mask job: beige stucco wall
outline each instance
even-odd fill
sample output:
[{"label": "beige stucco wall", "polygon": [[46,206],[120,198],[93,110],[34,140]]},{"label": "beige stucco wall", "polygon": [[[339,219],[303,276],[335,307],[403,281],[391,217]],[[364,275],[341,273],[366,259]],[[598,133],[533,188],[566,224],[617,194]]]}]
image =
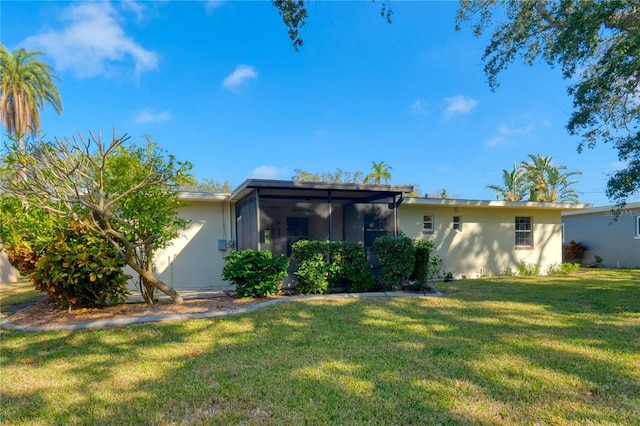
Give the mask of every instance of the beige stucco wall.
[{"label": "beige stucco wall", "polygon": [[[229,214],[233,215],[233,208],[228,202],[214,201],[191,201],[189,205],[179,210],[179,216],[192,221],[176,240],[171,245],[157,254],[154,261],[156,275],[163,281],[177,290],[185,290],[198,288],[225,289],[230,288],[230,283],[223,280],[220,276],[224,263],[224,257],[230,253],[231,249],[228,244],[223,252],[218,249],[218,240],[230,241],[235,238],[233,229],[230,225],[236,221]],[[129,289],[135,289],[136,282],[132,280],[129,284]],[[134,275],[130,269],[127,273]]]},{"label": "beige stucco wall", "polygon": [[[516,272],[520,262],[539,264],[543,274],[549,265],[561,263],[562,234],[560,209],[523,207],[517,206],[499,207],[402,203],[399,209],[399,227],[404,234],[415,239],[435,240],[438,254],[443,261],[443,271],[452,273],[457,278],[464,276],[474,278],[484,273],[496,274],[508,270]],[[180,210],[180,215],[192,221],[181,237],[156,257],[156,272],[162,280],[179,290],[199,288],[232,288],[229,283],[222,280],[220,274],[224,266],[224,257],[229,254],[231,249],[228,244],[224,251],[218,250],[218,241],[235,239],[235,210],[233,205],[221,200],[202,201],[194,201]],[[534,245],[532,249],[515,249],[515,216],[532,216]],[[423,214],[434,214],[434,234],[423,234]],[[453,230],[453,216],[460,216],[462,221],[462,232]]]},{"label": "beige stucco wall", "polygon": [[[488,272],[496,274],[508,270],[516,272],[521,261],[540,265],[543,274],[550,264],[561,263],[561,243],[562,236],[560,211],[522,208],[477,208],[431,205],[401,204],[399,218],[400,229],[408,236],[415,239],[435,240],[438,255],[443,261],[444,272],[452,272],[455,278],[463,276],[473,278]],[[515,249],[515,216],[532,216],[534,245],[533,249]],[[430,234],[423,234],[423,214],[434,214],[434,233]],[[462,221],[462,231],[453,230],[453,216],[460,216]]]}]

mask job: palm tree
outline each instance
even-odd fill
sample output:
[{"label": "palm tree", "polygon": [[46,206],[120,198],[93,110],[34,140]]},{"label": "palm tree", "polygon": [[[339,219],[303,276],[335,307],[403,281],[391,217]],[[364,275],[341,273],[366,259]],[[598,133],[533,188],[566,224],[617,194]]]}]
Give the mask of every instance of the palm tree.
[{"label": "palm tree", "polygon": [[568,179],[572,176],[581,174],[581,172],[577,171],[561,173],[560,170],[565,166],[560,166],[556,167],[552,167],[547,174],[549,192],[548,190],[547,198],[543,201],[554,202],[579,202],[576,190],[570,186],[577,183],[577,180],[573,180],[569,181]]},{"label": "palm tree", "polygon": [[[529,201],[545,201],[548,193],[548,181],[547,177],[548,173],[554,166],[551,166],[552,156],[545,156],[528,154],[528,156],[531,160],[531,162],[522,161],[521,165],[526,175],[527,184],[529,191]],[[567,168],[564,166],[556,166],[560,168]]]},{"label": "palm tree", "polygon": [[391,175],[390,171],[392,167],[383,161],[378,163],[372,162],[371,172],[364,177],[364,183],[372,183],[381,184],[382,180],[386,183],[391,179]]},{"label": "palm tree", "polygon": [[523,178],[524,178],[523,170],[514,163],[513,171],[509,171],[503,168],[503,186],[495,185],[487,185],[486,187],[496,191],[496,198],[501,198],[506,201],[521,201],[524,195],[525,191]]},{"label": "palm tree", "polygon": [[522,162],[521,166],[525,170],[527,185],[529,192],[529,200],[543,202],[558,202],[563,201],[574,202],[578,202],[577,192],[571,186],[578,182],[575,180],[568,180],[572,176],[582,174],[578,171],[568,172],[561,172],[568,168],[563,165],[552,165],[552,156],[545,156],[529,154],[530,162]]},{"label": "palm tree", "polygon": [[11,53],[4,45],[0,44],[0,114],[6,131],[18,137],[18,147],[20,152],[24,152],[24,136],[29,134],[33,136],[38,135],[40,130],[40,109],[43,109],[46,103],[50,104],[59,115],[62,111],[62,102],[57,88],[53,80],[59,80],[52,72],[52,66],[36,58],[44,53],[37,51],[27,51],[22,48],[17,48]]}]

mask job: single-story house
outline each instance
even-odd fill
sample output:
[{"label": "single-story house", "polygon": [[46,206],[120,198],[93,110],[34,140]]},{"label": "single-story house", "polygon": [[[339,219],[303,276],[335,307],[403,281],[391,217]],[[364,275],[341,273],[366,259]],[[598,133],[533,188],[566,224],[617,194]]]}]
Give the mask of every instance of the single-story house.
[{"label": "single-story house", "polygon": [[573,240],[582,244],[588,248],[584,259],[584,263],[596,263],[595,256],[602,257],[602,267],[617,268],[640,268],[640,202],[629,203],[616,214],[613,210],[616,206],[605,206],[573,211],[565,211],[561,214],[564,231],[564,242],[568,243]]},{"label": "single-story house", "polygon": [[[231,286],[220,277],[225,257],[234,249],[269,250],[276,254],[291,255],[291,244],[300,239],[356,241],[365,245],[369,252],[377,236],[404,234],[415,239],[433,240],[437,247],[437,254],[443,261],[443,270],[459,277],[473,278],[485,273],[515,272],[521,262],[539,265],[543,273],[549,265],[561,263],[562,243],[561,212],[585,209],[591,205],[580,204],[417,198],[405,196],[413,190],[412,186],[306,182],[248,179],[230,194],[221,194],[186,192],[179,195],[190,204],[180,210],[180,216],[191,220],[190,224],[173,244],[157,255],[155,264],[156,272],[163,281],[177,289],[212,288],[227,288]],[[295,285],[290,275],[284,286]]]}]

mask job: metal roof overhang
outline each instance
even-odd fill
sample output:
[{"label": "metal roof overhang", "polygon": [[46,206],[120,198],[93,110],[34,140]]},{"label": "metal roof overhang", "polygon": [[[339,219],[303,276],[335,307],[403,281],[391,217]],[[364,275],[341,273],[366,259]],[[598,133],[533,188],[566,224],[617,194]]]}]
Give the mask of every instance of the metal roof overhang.
[{"label": "metal roof overhang", "polygon": [[252,179],[247,179],[229,197],[230,202],[237,202],[257,189],[261,198],[320,200],[325,200],[329,198],[333,201],[347,201],[357,203],[365,203],[398,197],[402,197],[404,193],[410,193],[414,188],[410,185],[376,185],[368,184],[311,182]]}]

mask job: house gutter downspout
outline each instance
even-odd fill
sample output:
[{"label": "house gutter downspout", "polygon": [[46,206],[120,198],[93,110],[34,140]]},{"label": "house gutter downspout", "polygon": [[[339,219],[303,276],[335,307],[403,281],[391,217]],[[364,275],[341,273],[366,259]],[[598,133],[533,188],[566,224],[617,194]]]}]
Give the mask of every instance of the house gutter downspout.
[{"label": "house gutter downspout", "polygon": [[401,193],[399,198],[396,201],[396,197],[394,194],[394,236],[396,237],[398,236],[399,220],[398,209],[404,198],[404,193]]}]

